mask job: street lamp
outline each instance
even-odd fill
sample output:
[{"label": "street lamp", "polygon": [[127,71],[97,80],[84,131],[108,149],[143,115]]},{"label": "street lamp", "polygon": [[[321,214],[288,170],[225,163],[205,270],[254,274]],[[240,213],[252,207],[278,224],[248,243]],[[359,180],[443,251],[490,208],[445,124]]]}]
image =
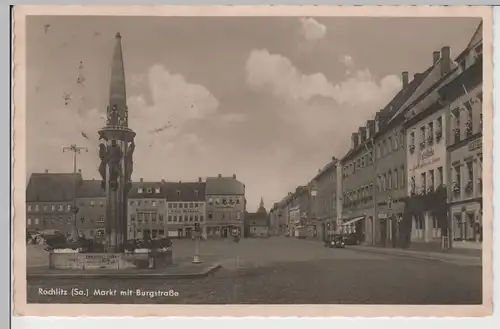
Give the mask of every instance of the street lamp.
[{"label": "street lamp", "polygon": [[77,214],[79,211],[76,200],[77,200],[76,182],[77,178],[77,155],[84,151],[88,152],[88,148],[86,147],[77,146],[75,143],[71,145],[63,148],[63,153],[68,151],[73,153],[73,175],[74,173],[73,182],[73,204],[71,207],[71,211],[73,215],[73,219],[72,238],[75,242],[78,238],[77,223]]}]

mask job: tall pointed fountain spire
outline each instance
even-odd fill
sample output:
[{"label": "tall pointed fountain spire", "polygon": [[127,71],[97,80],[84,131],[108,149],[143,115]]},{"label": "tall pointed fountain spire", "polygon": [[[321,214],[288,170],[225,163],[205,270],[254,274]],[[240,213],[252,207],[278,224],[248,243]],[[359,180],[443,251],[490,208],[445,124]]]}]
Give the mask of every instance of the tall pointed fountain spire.
[{"label": "tall pointed fountain spire", "polygon": [[121,36],[118,32],[115,37],[115,44],[111,67],[109,103],[107,107],[107,114],[106,125],[98,132],[100,137],[99,154],[101,161],[99,169],[102,179],[101,186],[106,192],[106,235],[108,239],[108,249],[118,251],[125,241],[127,232],[127,194],[131,187],[131,176],[133,169],[133,154],[135,147],[134,141],[135,133],[128,126],[128,111],[126,97],[124,62],[123,60]]}]

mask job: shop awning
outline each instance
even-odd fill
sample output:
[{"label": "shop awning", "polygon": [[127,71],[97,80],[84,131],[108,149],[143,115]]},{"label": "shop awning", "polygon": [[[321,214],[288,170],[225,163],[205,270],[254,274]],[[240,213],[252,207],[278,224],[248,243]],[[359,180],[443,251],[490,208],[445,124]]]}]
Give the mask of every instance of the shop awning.
[{"label": "shop awning", "polygon": [[365,216],[359,216],[348,220],[341,224],[343,225],[347,225],[354,224],[356,222],[365,218]]}]

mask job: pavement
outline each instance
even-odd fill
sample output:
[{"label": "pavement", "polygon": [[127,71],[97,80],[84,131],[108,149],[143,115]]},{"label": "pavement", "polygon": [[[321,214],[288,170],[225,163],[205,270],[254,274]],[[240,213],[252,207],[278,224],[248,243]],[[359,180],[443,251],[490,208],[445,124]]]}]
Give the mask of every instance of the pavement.
[{"label": "pavement", "polygon": [[[358,246],[341,249],[325,248],[320,242],[290,238],[271,238],[267,239],[242,239],[238,244],[228,240],[209,240],[201,242],[200,257],[204,263],[218,262],[223,268],[206,277],[165,280],[161,278],[136,279],[90,278],[28,278],[28,302],[39,303],[109,303],[212,304],[413,304],[417,305],[436,304],[482,304],[482,266],[461,266],[468,263],[437,261],[431,259],[380,252]],[[173,240],[174,261],[180,262],[191,259],[194,249],[193,240]],[[42,292],[52,289],[70,291],[75,288],[86,290],[88,294],[79,296],[48,294]],[[114,289],[119,294],[105,296],[98,292],[103,289]],[[156,292],[175,291],[168,296]],[[129,296],[128,291],[138,292]],[[28,256],[28,263],[33,256]]]}]

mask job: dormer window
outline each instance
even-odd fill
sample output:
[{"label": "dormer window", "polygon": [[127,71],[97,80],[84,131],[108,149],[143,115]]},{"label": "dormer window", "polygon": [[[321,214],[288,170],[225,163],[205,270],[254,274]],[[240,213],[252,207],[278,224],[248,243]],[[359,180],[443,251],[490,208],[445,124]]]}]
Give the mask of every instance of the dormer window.
[{"label": "dormer window", "polygon": [[141,194],[143,193],[143,188],[138,188],[138,193]]},{"label": "dormer window", "polygon": [[199,191],[196,189],[195,188],[194,192],[197,197],[199,195]]},{"label": "dormer window", "polygon": [[152,188],[147,188],[147,193],[151,194],[152,192]]},{"label": "dormer window", "polygon": [[155,188],[155,193],[158,193],[159,194],[161,189],[159,188]]},{"label": "dormer window", "polygon": [[177,196],[180,196],[180,190],[177,190],[176,192]]}]

